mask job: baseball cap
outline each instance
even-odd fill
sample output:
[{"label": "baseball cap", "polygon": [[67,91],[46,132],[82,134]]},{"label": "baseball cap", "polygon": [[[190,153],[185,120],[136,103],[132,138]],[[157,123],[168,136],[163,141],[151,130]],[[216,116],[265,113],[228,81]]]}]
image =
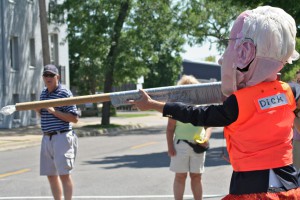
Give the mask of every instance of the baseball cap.
[{"label": "baseball cap", "polygon": [[58,70],[56,66],[52,64],[47,64],[49,65],[44,66],[44,70],[43,73],[48,72],[52,73],[53,74],[58,75],[59,74]]}]

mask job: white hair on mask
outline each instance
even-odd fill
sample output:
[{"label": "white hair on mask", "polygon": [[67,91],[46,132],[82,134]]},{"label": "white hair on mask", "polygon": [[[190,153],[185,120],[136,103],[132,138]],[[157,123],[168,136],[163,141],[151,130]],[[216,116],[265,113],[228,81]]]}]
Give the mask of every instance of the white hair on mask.
[{"label": "white hair on mask", "polygon": [[295,49],[296,25],[294,19],[288,14],[283,10],[279,8],[267,6],[263,6],[252,10],[247,11],[247,16],[244,21],[242,32],[237,34],[243,38],[251,38],[256,46],[256,57],[260,57],[277,60],[283,63],[291,63],[299,58],[299,53]]}]

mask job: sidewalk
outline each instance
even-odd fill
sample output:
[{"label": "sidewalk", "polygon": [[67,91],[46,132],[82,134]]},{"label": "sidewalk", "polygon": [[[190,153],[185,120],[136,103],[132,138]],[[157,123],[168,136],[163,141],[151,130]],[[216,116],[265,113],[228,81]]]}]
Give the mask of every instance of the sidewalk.
[{"label": "sidewalk", "polygon": [[[93,117],[79,118],[78,123],[74,124],[73,127],[78,137],[97,136],[108,134],[112,134],[124,130],[138,129],[140,128],[152,126],[163,126],[167,124],[167,118],[162,117],[162,114],[157,112],[135,112],[118,112],[119,117],[110,117],[110,124],[122,125],[117,128],[112,128],[99,130],[94,128],[87,127],[85,126],[92,125],[101,125],[101,117]],[[0,151],[4,151],[9,150],[22,148],[39,145],[42,137],[40,126],[31,126],[29,127],[25,127],[13,129],[0,129]],[[141,114],[146,116],[139,116],[135,117],[135,115],[139,115]],[[125,115],[129,116],[131,117],[125,117]],[[121,116],[124,115],[124,117]]]}]

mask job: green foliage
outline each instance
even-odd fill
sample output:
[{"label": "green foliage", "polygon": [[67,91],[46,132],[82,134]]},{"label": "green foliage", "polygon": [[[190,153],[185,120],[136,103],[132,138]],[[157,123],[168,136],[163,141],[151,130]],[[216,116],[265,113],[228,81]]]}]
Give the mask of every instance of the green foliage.
[{"label": "green foliage", "polygon": [[[121,39],[120,54],[117,64],[118,70],[116,70],[116,75],[129,75],[136,72],[135,76],[130,76],[126,79],[130,80],[129,77],[134,77],[135,80],[130,79],[135,82],[140,75],[144,75],[145,80],[144,87],[155,87],[169,85],[174,83],[180,73],[181,63],[180,53],[185,40],[181,34],[174,17],[176,17],[176,12],[173,10],[169,1],[136,1],[129,16]],[[129,66],[135,66],[134,71],[128,67]],[[134,59],[128,59],[128,57],[136,58]],[[129,45],[132,48],[128,48]]]},{"label": "green foliage", "polygon": [[[228,3],[217,3],[205,0],[184,0],[180,1],[160,0],[123,0],[119,1],[99,0],[83,0],[77,1],[69,0],[65,0],[63,4],[52,11],[61,17],[61,13],[65,12],[67,16],[65,20],[68,25],[68,38],[70,46],[69,52],[70,54],[71,84],[77,88],[79,94],[91,94],[97,91],[109,92],[113,86],[117,86],[131,82],[136,82],[137,78],[143,75],[145,79],[144,87],[157,87],[175,84],[181,72],[182,62],[180,55],[183,51],[183,45],[187,42],[191,45],[203,43],[208,36],[210,41],[221,38],[222,35],[228,35],[228,26],[239,12],[239,8],[233,6],[229,6]],[[123,12],[124,22],[118,23],[119,18]],[[219,43],[220,50],[224,49],[223,44]],[[127,3],[126,10],[122,10]]]},{"label": "green foliage", "polygon": [[[65,12],[65,21],[68,25],[68,33],[71,83],[72,87],[77,87],[79,95],[92,94],[98,91],[111,92],[114,86],[119,86],[125,83],[135,83],[140,76],[144,75],[144,88],[150,88],[176,84],[182,69],[182,60],[180,55],[183,51],[184,44],[195,45],[200,45],[205,41],[216,43],[219,51],[223,51],[226,46],[220,39],[228,36],[234,19],[244,10],[267,4],[282,7],[294,17],[300,24],[299,4],[292,0],[284,0],[275,1],[265,0],[259,1],[241,0],[237,1],[209,0],[183,0],[179,1],[163,0],[120,0],[116,1],[106,0],[65,0],[61,6],[51,7],[52,12],[60,16]],[[283,69],[283,80],[291,80],[296,69],[299,69],[299,62]],[[109,103],[104,103],[103,113],[109,113]],[[107,118],[108,114],[101,119]]]},{"label": "green foliage", "polygon": [[[282,76],[281,80],[289,82],[290,81],[294,81],[296,74],[296,72],[300,70],[300,60],[296,60],[298,61],[293,62],[293,64],[286,64],[284,68],[281,70]],[[300,51],[300,38],[297,38],[296,41],[296,49],[299,53]]]},{"label": "green foliage", "polygon": [[210,62],[216,62],[216,57],[214,56],[209,56],[205,58],[205,61]]},{"label": "green foliage", "polygon": [[[134,82],[142,75],[145,77],[145,87],[157,87],[175,84],[180,74],[182,62],[180,55],[187,40],[185,36],[186,31],[183,27],[191,17],[179,9],[192,7],[188,0],[175,2],[168,0],[146,0],[142,1],[136,0],[122,0],[118,1],[100,0],[83,0],[79,1],[65,0],[63,4],[56,9],[57,14],[66,13],[66,21],[68,25],[68,38],[70,46],[69,50],[70,54],[71,84],[77,88],[79,94],[95,93],[97,91],[112,92],[113,86],[118,86],[125,83]],[[109,123],[109,103],[103,103],[102,123]],[[178,15],[181,12],[184,16]]]},{"label": "green foliage", "polygon": [[152,116],[151,114],[147,113],[125,113],[127,114],[122,113],[118,113],[117,116],[117,117],[130,118],[138,118],[143,117]]},{"label": "green foliage", "polygon": [[[70,54],[71,84],[77,87],[80,94],[89,94],[101,90],[107,90],[105,87],[111,88],[128,82],[136,82],[137,78],[144,74],[145,79],[145,83],[154,87],[173,84],[179,75],[181,66],[180,52],[185,41],[180,28],[176,19],[178,8],[169,1],[158,1],[147,0],[143,1],[125,0],[120,1],[96,0],[75,1],[71,0],[65,0],[63,4],[55,11],[58,13],[66,12],[68,17],[65,19],[68,24],[68,38],[70,46],[69,50]],[[124,20],[121,24],[117,24],[123,11]],[[121,10],[126,2],[128,6],[127,10]],[[158,75],[159,81],[152,82]],[[109,82],[104,86],[105,81]],[[120,28],[120,32],[116,31]]]},{"label": "green foliage", "polygon": [[[292,0],[279,1],[261,0],[246,0],[234,1],[184,0],[180,1],[158,0],[126,0],[115,1],[103,0],[65,0],[59,9],[51,9],[60,16],[63,11],[68,14],[65,20],[68,24],[68,37],[70,48],[70,59],[71,85],[77,87],[80,94],[90,94],[104,90],[104,81],[108,79],[106,72],[110,72],[112,86],[118,86],[124,83],[135,82],[142,74],[145,78],[144,88],[174,85],[181,71],[181,61],[180,54],[183,50],[183,46],[187,41],[190,45],[201,44],[206,40],[211,43],[217,42],[218,50],[223,52],[225,45],[217,39],[228,36],[232,23],[239,13],[246,9],[251,9],[261,5],[268,5],[281,7],[288,12],[300,23],[299,4]],[[128,12],[122,25],[121,30],[113,59],[113,67],[108,63],[112,61],[108,59],[110,50],[116,45],[113,39],[114,31],[121,7],[126,1],[129,5]],[[294,66],[283,69],[284,79],[289,79],[292,70],[287,70]]]},{"label": "green foliage", "polygon": [[232,23],[239,14],[241,12],[244,10],[244,7],[234,5],[227,1],[195,0],[191,0],[190,8],[184,11],[188,17],[186,20],[188,23],[186,27],[186,32],[188,39],[189,45],[201,44],[205,41],[211,43],[211,44],[216,43],[217,47],[220,52],[226,48],[226,44],[221,42],[220,39],[228,37]]}]

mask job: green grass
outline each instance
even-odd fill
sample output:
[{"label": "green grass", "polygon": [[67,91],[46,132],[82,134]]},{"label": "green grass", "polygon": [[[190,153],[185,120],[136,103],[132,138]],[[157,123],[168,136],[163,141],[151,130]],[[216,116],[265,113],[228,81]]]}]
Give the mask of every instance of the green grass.
[{"label": "green grass", "polygon": [[[116,117],[132,118],[137,117],[142,117],[151,116],[154,114],[148,113],[117,113]],[[124,125],[113,124],[107,125],[96,124],[94,125],[87,125],[82,127],[82,128],[86,128],[101,129],[116,128],[124,126]]]},{"label": "green grass", "polygon": [[120,127],[123,125],[114,124],[106,125],[96,124],[94,125],[87,125],[82,127],[84,128],[88,128],[101,129],[116,128]]},{"label": "green grass", "polygon": [[117,116],[118,117],[132,118],[137,117],[144,117],[153,115],[151,114],[144,114],[146,113],[142,114],[144,113],[136,114],[137,113],[133,114],[122,114],[118,113]]}]

